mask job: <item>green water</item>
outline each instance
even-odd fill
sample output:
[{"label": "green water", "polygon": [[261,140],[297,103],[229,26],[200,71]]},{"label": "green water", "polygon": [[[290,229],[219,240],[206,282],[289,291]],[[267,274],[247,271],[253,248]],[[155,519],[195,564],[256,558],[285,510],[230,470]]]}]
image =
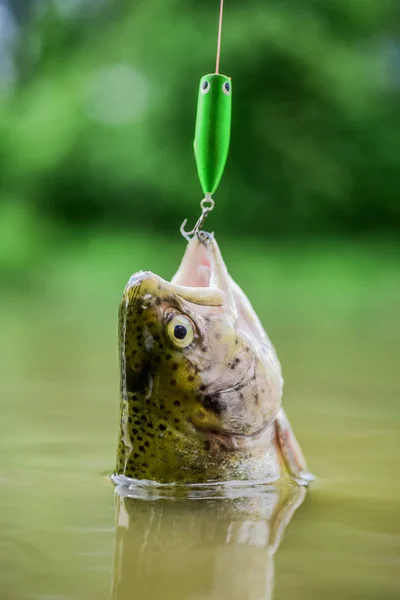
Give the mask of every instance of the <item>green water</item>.
[{"label": "green water", "polygon": [[141,500],[116,496],[107,474],[113,470],[117,431],[118,375],[116,344],[116,310],[122,289],[131,272],[146,267],[166,277],[172,274],[184,246],[139,239],[133,242],[92,239],[49,255],[32,271],[6,281],[2,287],[0,317],[0,450],[0,597],[6,600],[172,599],[176,600],[347,599],[394,599],[400,597],[399,479],[398,475],[400,316],[399,250],[382,245],[257,246],[250,244],[220,243],[228,266],[254,303],[278,351],[285,373],[285,409],[317,480],[302,499],[300,490],[238,490],[235,498]]}]

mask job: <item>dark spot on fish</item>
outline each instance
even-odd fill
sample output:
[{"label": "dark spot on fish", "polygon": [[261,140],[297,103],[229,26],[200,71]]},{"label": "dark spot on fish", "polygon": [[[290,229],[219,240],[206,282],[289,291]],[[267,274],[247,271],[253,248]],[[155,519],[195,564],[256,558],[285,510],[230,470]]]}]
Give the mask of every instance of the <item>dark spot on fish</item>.
[{"label": "dark spot on fish", "polygon": [[131,355],[134,356],[137,354],[137,350],[132,350]]},{"label": "dark spot on fish", "polygon": [[134,453],[134,455],[133,455],[135,459],[139,458],[140,455],[138,453]]},{"label": "dark spot on fish", "polygon": [[139,411],[139,408],[137,406],[133,406],[132,409],[132,410],[136,415]]},{"label": "dark spot on fish", "polygon": [[135,390],[136,393],[140,393],[145,394],[149,385],[149,363],[144,363],[139,373],[135,372],[130,369],[126,369],[126,377],[127,391]]},{"label": "dark spot on fish", "polygon": [[141,420],[143,423],[147,423],[147,417],[144,415],[142,415],[141,418]]},{"label": "dark spot on fish", "polygon": [[155,341],[159,341],[160,340],[160,336],[157,334],[155,334],[154,333],[153,338]]},{"label": "dark spot on fish", "polygon": [[131,371],[132,370],[127,370],[125,376],[127,388],[129,390],[136,386],[137,379],[139,375],[138,374]]},{"label": "dark spot on fish", "polygon": [[159,343],[159,348],[160,350],[164,349],[164,345],[161,343]]},{"label": "dark spot on fish", "polygon": [[138,432],[139,431],[135,428],[132,429],[132,434],[136,435]]},{"label": "dark spot on fish", "polygon": [[180,422],[180,419],[178,418],[174,418],[174,422],[177,424],[181,423]]},{"label": "dark spot on fish", "polygon": [[166,430],[166,426],[165,425],[161,423],[158,428],[160,429],[158,430],[164,431]]},{"label": "dark spot on fish", "polygon": [[155,358],[154,356],[154,362],[158,364],[162,363],[161,362],[161,358],[160,356],[156,356]]},{"label": "dark spot on fish", "polygon": [[205,391],[207,387],[205,384],[202,384],[199,388],[200,391]]},{"label": "dark spot on fish", "polygon": [[143,438],[141,436],[137,436],[137,440],[139,441],[143,441]]},{"label": "dark spot on fish", "polygon": [[170,382],[171,385],[174,386],[176,385],[176,380],[172,379]]},{"label": "dark spot on fish", "polygon": [[239,396],[241,401],[244,401],[244,397],[243,393],[240,393]]},{"label": "dark spot on fish", "polygon": [[175,371],[177,370],[179,366],[178,363],[173,363],[171,367],[171,370]]},{"label": "dark spot on fish", "polygon": [[167,354],[165,358],[166,358],[167,361],[171,360],[172,356],[171,354]]},{"label": "dark spot on fish", "polygon": [[195,379],[196,378],[192,375],[189,375],[187,379],[189,382],[193,382]]},{"label": "dark spot on fish", "polygon": [[179,407],[181,405],[179,400],[176,400],[173,402],[174,406]]},{"label": "dark spot on fish", "polygon": [[204,449],[207,451],[209,451],[211,446],[209,439],[208,441],[207,439],[204,443]]},{"label": "dark spot on fish", "polygon": [[137,333],[141,333],[142,329],[141,326],[138,326],[136,329]]},{"label": "dark spot on fish", "polygon": [[207,352],[207,347],[203,346],[202,345],[201,350],[204,354],[205,353]]},{"label": "dark spot on fish", "polygon": [[144,453],[146,452],[145,447],[142,445],[140,445],[139,448],[140,451]]},{"label": "dark spot on fish", "polygon": [[202,400],[203,407],[214,412],[215,414],[220,415],[222,411],[222,408],[219,399],[219,394],[215,394],[209,395],[205,395]]},{"label": "dark spot on fish", "polygon": [[138,426],[142,425],[141,424],[141,423],[138,419],[134,421],[134,424]]},{"label": "dark spot on fish", "polygon": [[128,418],[128,422],[131,423],[132,423],[132,418],[130,415]]},{"label": "dark spot on fish", "polygon": [[147,441],[145,441],[144,445],[147,447],[151,446],[149,445],[151,444]]},{"label": "dark spot on fish", "polygon": [[240,358],[236,357],[238,358],[235,358],[234,362],[236,365],[240,363]]}]

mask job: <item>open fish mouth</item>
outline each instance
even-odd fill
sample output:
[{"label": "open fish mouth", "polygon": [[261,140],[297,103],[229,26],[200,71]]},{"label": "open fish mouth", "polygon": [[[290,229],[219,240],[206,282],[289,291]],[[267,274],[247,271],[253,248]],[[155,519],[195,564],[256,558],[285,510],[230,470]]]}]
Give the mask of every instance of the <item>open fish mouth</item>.
[{"label": "open fish mouth", "polygon": [[213,234],[201,231],[189,243],[178,270],[170,283],[193,289],[196,288],[209,288],[221,291],[225,291],[229,285],[229,276],[226,267],[214,238]]},{"label": "open fish mouth", "polygon": [[190,418],[189,421],[193,427],[196,433],[201,435],[212,444],[222,447],[227,450],[238,451],[238,450],[247,451],[259,445],[262,438],[269,433],[270,421],[266,422],[258,429],[250,434],[238,434],[238,433],[220,429],[211,428],[195,425],[193,421]]},{"label": "open fish mouth", "polygon": [[201,232],[189,242],[178,270],[170,282],[165,280],[149,271],[140,271],[134,274],[128,282],[127,289],[137,288],[137,293],[142,282],[146,281],[147,294],[143,297],[145,301],[158,294],[160,290],[173,294],[199,307],[219,307],[232,308],[234,304],[230,293],[231,281],[218,246],[215,241],[213,235],[205,232]]}]

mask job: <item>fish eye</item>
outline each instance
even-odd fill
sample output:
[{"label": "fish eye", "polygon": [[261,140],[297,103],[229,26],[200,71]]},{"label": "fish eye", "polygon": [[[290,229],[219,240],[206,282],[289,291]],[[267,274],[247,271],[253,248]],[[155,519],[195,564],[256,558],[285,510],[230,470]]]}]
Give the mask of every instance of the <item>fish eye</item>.
[{"label": "fish eye", "polygon": [[202,84],[201,82],[201,86],[200,90],[203,95],[207,93],[210,89],[210,84],[208,80],[203,80]]},{"label": "fish eye", "polygon": [[176,339],[183,340],[186,338],[187,334],[187,330],[185,326],[180,324],[174,326],[174,336]]},{"label": "fish eye", "polygon": [[166,328],[167,334],[169,338],[174,345],[179,348],[184,348],[190,345],[194,338],[194,329],[190,319],[182,315],[177,315],[172,318],[168,323]]},{"label": "fish eye", "polygon": [[230,95],[231,91],[231,86],[229,82],[227,81],[225,81],[222,86],[222,90],[226,95]]}]

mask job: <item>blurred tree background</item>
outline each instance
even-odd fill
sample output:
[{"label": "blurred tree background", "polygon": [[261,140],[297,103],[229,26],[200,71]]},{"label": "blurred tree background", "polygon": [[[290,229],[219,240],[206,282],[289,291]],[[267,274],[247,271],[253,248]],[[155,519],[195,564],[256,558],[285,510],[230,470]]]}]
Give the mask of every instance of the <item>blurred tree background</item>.
[{"label": "blurred tree background", "polygon": [[[218,4],[216,0],[0,0],[0,231],[3,265],[11,259],[10,242],[25,246],[31,261],[34,246],[47,236],[87,231],[95,227],[127,231],[148,230],[177,233],[178,226],[187,215],[191,223],[198,215],[201,196],[192,150],[198,79],[214,68]],[[400,57],[396,3],[389,0],[303,0],[228,0],[225,10],[221,70],[233,80],[233,125],[231,149],[225,174],[216,196],[217,207],[210,219],[210,228],[228,235],[238,233],[261,237],[320,234],[394,234],[400,225],[400,176]]]}]

